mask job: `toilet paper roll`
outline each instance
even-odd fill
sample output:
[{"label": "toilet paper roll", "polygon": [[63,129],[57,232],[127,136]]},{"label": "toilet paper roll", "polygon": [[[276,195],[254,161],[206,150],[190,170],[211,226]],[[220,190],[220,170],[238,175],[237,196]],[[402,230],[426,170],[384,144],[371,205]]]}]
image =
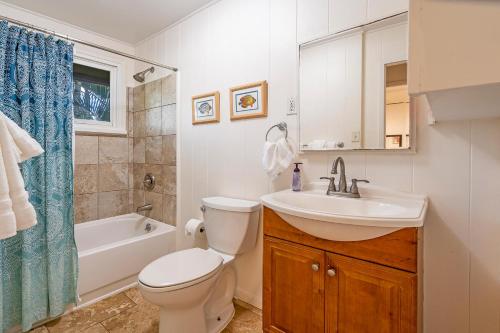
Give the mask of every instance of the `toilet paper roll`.
[{"label": "toilet paper roll", "polygon": [[205,227],[204,222],[198,219],[191,219],[186,223],[185,228],[185,234],[186,236],[194,239],[195,238],[203,237],[205,234]]}]

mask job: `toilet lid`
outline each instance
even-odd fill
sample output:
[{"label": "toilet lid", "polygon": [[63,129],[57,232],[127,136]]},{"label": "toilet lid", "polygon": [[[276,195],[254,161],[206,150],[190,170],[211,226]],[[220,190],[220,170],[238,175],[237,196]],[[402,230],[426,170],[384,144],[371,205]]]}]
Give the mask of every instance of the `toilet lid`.
[{"label": "toilet lid", "polygon": [[152,262],[143,269],[139,275],[139,281],[147,286],[155,288],[162,288],[189,283],[203,278],[210,275],[220,267],[223,263],[223,258],[215,253],[198,248],[186,249],[188,250],[177,251],[164,256]]}]

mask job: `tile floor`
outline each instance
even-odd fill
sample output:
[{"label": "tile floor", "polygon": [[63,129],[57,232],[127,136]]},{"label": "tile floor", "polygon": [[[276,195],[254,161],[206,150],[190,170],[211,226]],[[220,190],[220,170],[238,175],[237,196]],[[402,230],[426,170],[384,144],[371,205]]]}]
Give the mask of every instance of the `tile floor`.
[{"label": "tile floor", "polygon": [[[29,332],[36,333],[112,333],[116,332],[125,333],[153,333],[158,332],[159,319],[159,311],[157,307],[144,301],[137,289],[133,288],[85,308],[73,312],[33,330]],[[233,320],[222,333],[251,333],[262,332],[261,327],[261,316],[253,311],[237,305],[235,315]]]}]

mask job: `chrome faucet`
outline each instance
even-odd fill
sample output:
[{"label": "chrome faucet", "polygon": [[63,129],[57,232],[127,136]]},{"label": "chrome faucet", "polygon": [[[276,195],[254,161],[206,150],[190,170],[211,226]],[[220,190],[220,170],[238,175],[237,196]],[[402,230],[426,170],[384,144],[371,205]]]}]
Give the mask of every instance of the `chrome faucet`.
[{"label": "chrome faucet", "polygon": [[345,165],[344,161],[342,157],[338,157],[334,162],[332,167],[331,174],[336,176],[338,173],[338,167],[340,163],[340,177],[339,184],[337,189],[335,182],[335,176],[327,177],[321,177],[321,179],[325,179],[329,180],[329,184],[328,189],[326,194],[329,195],[342,196],[352,198],[360,198],[358,186],[359,182],[369,183],[369,180],[352,179],[352,184],[350,188],[349,192],[347,192],[347,184],[345,172]]},{"label": "chrome faucet", "polygon": [[334,162],[332,168],[331,174],[337,175],[335,174],[339,173],[337,171],[339,163],[340,163],[340,176],[339,187],[338,191],[344,193],[348,192],[347,191],[347,185],[345,173],[345,164],[343,158],[339,156]]},{"label": "chrome faucet", "polygon": [[152,204],[145,204],[147,205],[137,207],[136,212],[139,213],[145,211],[152,211],[153,207]]}]

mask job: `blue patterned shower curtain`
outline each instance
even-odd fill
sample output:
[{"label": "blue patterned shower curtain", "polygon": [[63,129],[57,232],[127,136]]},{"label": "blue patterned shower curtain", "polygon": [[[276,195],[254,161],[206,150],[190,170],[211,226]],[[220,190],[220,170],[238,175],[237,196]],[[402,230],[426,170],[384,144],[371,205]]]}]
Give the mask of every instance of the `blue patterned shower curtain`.
[{"label": "blue patterned shower curtain", "polygon": [[34,322],[62,314],[69,304],[74,304],[77,299],[76,287],[77,283],[78,258],[74,237],[73,215],[72,112],[72,81],[73,47],[62,41],[12,25],[0,20],[0,110],[33,136],[45,150],[45,154],[22,163],[22,172],[31,201],[37,213],[38,225],[0,242],[0,331],[4,332],[11,327],[21,325],[23,330],[29,330]]}]

